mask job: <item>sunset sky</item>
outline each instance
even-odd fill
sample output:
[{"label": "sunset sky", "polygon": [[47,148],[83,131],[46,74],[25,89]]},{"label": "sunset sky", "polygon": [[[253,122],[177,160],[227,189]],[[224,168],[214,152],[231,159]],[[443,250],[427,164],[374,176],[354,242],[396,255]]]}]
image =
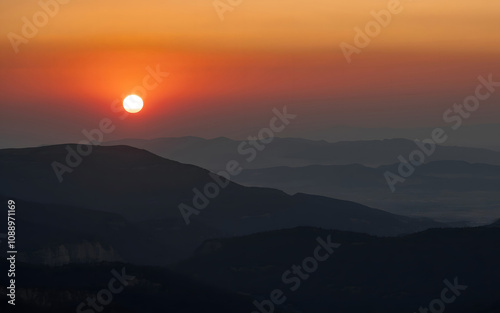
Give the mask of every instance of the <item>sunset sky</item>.
[{"label": "sunset sky", "polygon": [[[333,126],[380,128],[429,127],[443,125],[442,112],[474,92],[478,76],[492,74],[500,82],[500,1],[478,0],[403,0],[401,13],[392,16],[392,21],[360,54],[352,56],[352,63],[348,65],[339,46],[343,41],[353,45],[356,26],[362,28],[373,19],[369,12],[385,9],[389,1],[373,0],[344,1],[334,0],[301,1],[297,0],[245,0],[221,20],[211,0],[172,0],[120,1],[72,0],[60,5],[59,10],[37,34],[19,46],[17,54],[9,39],[11,32],[21,36],[25,17],[31,21],[34,14],[42,10],[37,0],[1,0],[0,5],[0,22],[3,38],[0,44],[0,92],[0,140],[2,147],[11,147],[81,141],[81,130],[95,128],[102,118],[107,117],[115,121],[118,129],[105,140],[129,137],[148,138],[191,135],[206,137],[246,137],[267,124],[272,108],[288,105],[289,110],[299,116],[289,135],[300,136],[300,132],[312,128],[327,130]],[[111,111],[113,101],[122,99],[148,75],[147,67],[170,73],[158,86],[144,95],[144,110],[124,120],[119,120],[120,113]],[[500,91],[487,100],[468,122],[472,124],[499,123]]]}]

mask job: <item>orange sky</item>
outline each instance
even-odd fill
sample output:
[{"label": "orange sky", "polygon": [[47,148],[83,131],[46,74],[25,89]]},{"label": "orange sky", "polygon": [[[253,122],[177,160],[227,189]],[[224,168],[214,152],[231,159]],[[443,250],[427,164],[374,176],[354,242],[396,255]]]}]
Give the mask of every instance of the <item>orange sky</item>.
[{"label": "orange sky", "polygon": [[[35,138],[46,141],[71,140],[84,128],[90,128],[103,117],[113,115],[109,103],[124,96],[148,74],[145,68],[159,66],[171,75],[146,96],[144,111],[123,125],[115,136],[153,137],[179,135],[230,136],[234,133],[260,126],[273,106],[287,104],[302,115],[302,128],[319,123],[372,127],[391,125],[395,127],[433,126],[442,123],[440,116],[445,109],[474,91],[477,76],[495,73],[500,77],[500,5],[500,1],[426,0],[402,1],[403,11],[392,18],[392,22],[358,55],[353,55],[351,65],[347,63],[339,47],[340,42],[353,43],[354,27],[362,27],[372,19],[370,11],[386,9],[388,1],[372,0],[343,1],[335,0],[302,1],[294,0],[245,0],[220,20],[211,0],[184,1],[70,0],[31,38],[15,52],[9,41],[9,33],[22,34],[23,17],[30,19],[41,9],[37,1],[1,0],[0,5],[0,23],[4,39],[0,44],[1,132],[23,134],[22,138]],[[498,123],[498,106],[489,105],[478,112],[473,123]],[[496,95],[490,102],[497,103],[500,96]]]}]

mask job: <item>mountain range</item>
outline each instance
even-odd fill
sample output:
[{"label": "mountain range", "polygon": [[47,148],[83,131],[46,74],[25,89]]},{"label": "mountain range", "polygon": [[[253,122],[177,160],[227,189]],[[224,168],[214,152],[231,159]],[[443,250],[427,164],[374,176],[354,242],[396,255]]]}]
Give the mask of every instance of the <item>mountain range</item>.
[{"label": "mountain range", "polygon": [[[361,141],[339,142],[316,141],[296,138],[276,138],[262,148],[256,148],[248,141],[234,140],[223,137],[211,139],[205,139],[197,137],[180,137],[178,138],[161,138],[148,140],[140,139],[126,139],[104,143],[104,145],[126,145],[146,150],[163,157],[184,163],[193,164],[216,172],[225,168],[228,161],[233,160],[240,162],[245,169],[251,169],[282,166],[296,167],[311,165],[338,165],[359,164],[374,167],[398,163],[398,156],[402,156],[407,159],[411,152],[419,149],[415,142],[407,139],[396,139]],[[428,162],[443,160],[453,160],[496,165],[500,165],[500,152],[487,149],[450,146],[438,146],[433,154],[424,161]],[[252,148],[257,156],[252,161],[248,162],[252,155]]]},{"label": "mountain range", "polygon": [[[205,169],[165,159],[144,150],[125,146],[95,147],[93,152],[83,160],[80,166],[65,174],[63,182],[59,182],[50,164],[65,161],[68,146],[60,145],[37,148],[0,150],[0,188],[4,196],[20,201],[19,218],[27,223],[33,232],[26,231],[24,236],[30,236],[31,244],[50,242],[45,236],[49,236],[50,232],[40,235],[46,229],[63,231],[64,236],[54,235],[57,244],[61,240],[68,240],[66,249],[92,249],[88,254],[113,256],[109,261],[122,260],[144,264],[163,264],[186,257],[204,240],[217,237],[229,237],[266,231],[305,226],[344,230],[385,236],[411,233],[435,227],[448,227],[444,224],[423,218],[411,218],[368,207],[352,202],[305,194],[288,195],[281,191],[268,188],[245,187],[231,182],[196,215],[190,216],[190,222],[188,226],[179,208],[181,204],[193,207],[194,189],[202,190],[217,177]],[[130,247],[140,246],[144,241],[144,254],[135,257]],[[166,247],[176,253],[165,253],[153,244]],[[96,246],[96,237],[104,240],[99,242],[100,248]],[[130,234],[135,234],[136,238],[130,238]],[[44,250],[53,254],[59,252]],[[64,260],[64,255],[56,260]]]},{"label": "mountain range", "polygon": [[[137,278],[105,308],[107,312],[134,313],[152,313],[163,307],[170,312],[271,312],[265,308],[274,291],[281,290],[286,299],[273,307],[275,313],[365,312],[410,313],[430,306],[450,284],[459,286],[454,300],[445,309],[454,312],[500,313],[499,264],[500,220],[483,227],[455,227],[426,218],[404,216],[354,202],[300,192],[292,192],[286,188],[333,188],[340,194],[350,189],[357,191],[381,188],[381,172],[394,166],[324,165],[246,169],[231,182],[200,167],[167,159],[144,150],[127,146],[94,146],[91,154],[85,157],[59,180],[53,168],[53,163],[68,164],[68,151],[79,151],[77,145],[58,145],[33,148],[0,150],[0,202],[15,199],[16,207],[18,290],[18,312],[62,313],[75,310],[81,303],[107,286],[113,271],[123,269]],[[436,198],[445,190],[453,191],[452,196],[465,192],[487,192],[484,197],[491,198],[496,189],[499,171],[497,166],[448,160],[430,162],[419,167],[413,181],[397,190],[412,201],[420,192]],[[214,197],[205,196],[209,202],[186,222],[179,208],[181,204],[196,207],[207,185],[220,182],[225,184]],[[320,245],[326,252],[330,244],[334,242],[335,250],[328,259],[310,267]],[[298,270],[296,266],[309,269],[295,291],[290,289],[290,276],[296,285],[299,278],[285,273]],[[252,187],[241,185],[266,183],[294,194],[267,187]],[[0,284],[3,311],[6,305],[6,286]]]},{"label": "mountain range", "polygon": [[420,166],[415,170],[414,174],[404,182],[397,185],[394,194],[389,188],[384,174],[388,171],[398,173],[397,164],[372,168],[358,164],[344,165],[314,165],[303,167],[278,167],[258,169],[249,169],[234,177],[235,181],[247,186],[257,186],[275,188],[294,194],[299,192],[320,195],[353,201],[370,206],[383,208],[387,211],[397,214],[426,217],[445,222],[457,222],[466,221],[475,225],[484,225],[500,218],[500,167],[486,164],[473,164],[462,161],[435,161]]}]

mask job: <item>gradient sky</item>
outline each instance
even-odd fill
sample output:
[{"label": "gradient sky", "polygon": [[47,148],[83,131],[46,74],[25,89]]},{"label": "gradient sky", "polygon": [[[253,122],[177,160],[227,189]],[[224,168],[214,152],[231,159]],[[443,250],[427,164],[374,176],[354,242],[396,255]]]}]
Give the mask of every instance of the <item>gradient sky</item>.
[{"label": "gradient sky", "polygon": [[[106,140],[128,137],[150,138],[167,136],[246,137],[267,124],[273,108],[288,105],[290,111],[299,115],[286,135],[299,136],[311,129],[324,130],[325,136],[335,126],[378,128],[385,127],[401,128],[438,126],[443,124],[442,113],[449,107],[474,92],[478,76],[492,74],[500,80],[500,2],[487,0],[424,0],[402,1],[403,11],[358,55],[353,55],[351,64],[347,63],[339,47],[340,42],[353,43],[354,30],[372,20],[371,11],[385,9],[389,1],[373,0],[343,1],[247,0],[226,14],[223,22],[219,19],[211,0],[149,0],[143,1],[119,0],[71,0],[60,7],[59,12],[15,53],[8,38],[9,33],[21,34],[24,16],[30,19],[41,9],[37,0],[1,0],[0,5],[0,22],[3,38],[0,44],[0,109],[0,148],[79,141],[81,130],[95,128],[102,118],[110,117],[118,127]],[[146,95],[144,111],[123,121],[110,108],[112,101],[120,100],[142,81],[148,67],[159,67],[171,75]],[[468,123],[473,124],[499,123],[500,91],[481,106]]]}]

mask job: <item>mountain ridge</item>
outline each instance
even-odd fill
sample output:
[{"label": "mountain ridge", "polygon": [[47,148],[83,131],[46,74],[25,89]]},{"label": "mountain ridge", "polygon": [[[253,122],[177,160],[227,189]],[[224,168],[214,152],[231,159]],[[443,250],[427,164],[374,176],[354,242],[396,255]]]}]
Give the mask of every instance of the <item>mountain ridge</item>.
[{"label": "mountain ridge", "polygon": [[[415,142],[407,139],[396,139],[374,140],[329,142],[322,140],[312,140],[297,138],[287,138],[275,137],[272,142],[268,143],[262,151],[255,149],[259,157],[249,162],[246,161],[246,153],[253,149],[249,141],[235,140],[224,137],[209,139],[197,137],[169,137],[145,140],[137,139],[125,139],[102,143],[106,145],[125,144],[144,149],[166,158],[200,166],[213,171],[217,171],[224,168],[226,162],[234,159],[245,165],[245,169],[265,168],[279,166],[289,166],[296,167],[316,164],[327,165],[343,165],[357,163],[372,167],[397,163],[399,154],[407,159],[410,153],[419,149]],[[435,152],[426,158],[426,162],[441,160],[460,160],[475,163],[480,163],[500,165],[500,152],[482,148],[474,148],[454,146],[437,146]]]}]

